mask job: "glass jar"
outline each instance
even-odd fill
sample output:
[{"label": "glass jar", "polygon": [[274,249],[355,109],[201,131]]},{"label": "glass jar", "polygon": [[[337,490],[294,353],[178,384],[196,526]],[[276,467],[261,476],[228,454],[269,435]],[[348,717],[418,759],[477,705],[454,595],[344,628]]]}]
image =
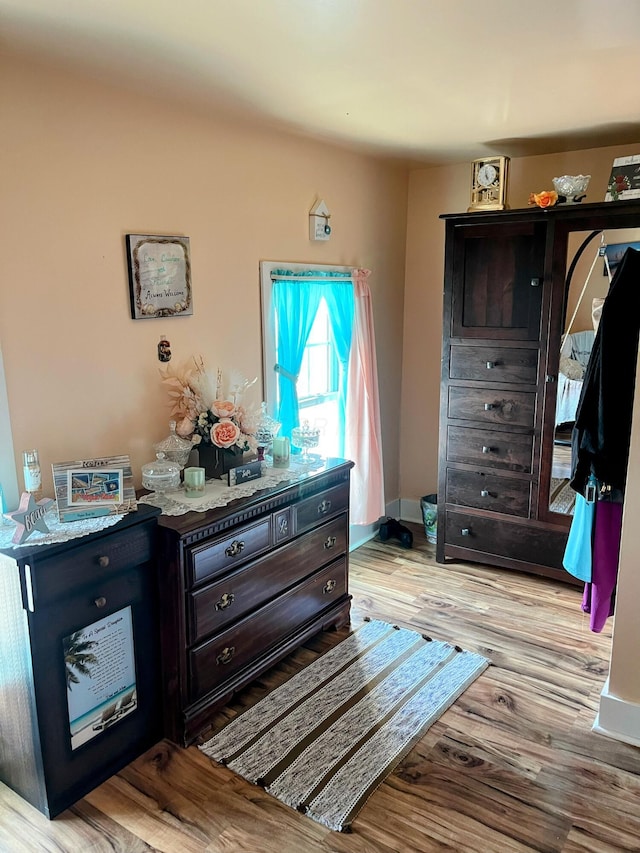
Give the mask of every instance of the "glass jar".
[{"label": "glass jar", "polygon": [[145,464],[141,467],[142,477],[142,483],[143,487],[156,492],[162,492],[170,489],[174,489],[180,487],[180,467],[175,463],[166,459],[165,455],[162,451],[156,452],[156,460]]},{"label": "glass jar", "polygon": [[179,436],[176,431],[176,421],[171,420],[169,424],[170,432],[168,437],[154,445],[154,449],[158,452],[163,452],[167,460],[177,465],[181,471],[188,462],[189,455],[194,446],[190,441]]}]

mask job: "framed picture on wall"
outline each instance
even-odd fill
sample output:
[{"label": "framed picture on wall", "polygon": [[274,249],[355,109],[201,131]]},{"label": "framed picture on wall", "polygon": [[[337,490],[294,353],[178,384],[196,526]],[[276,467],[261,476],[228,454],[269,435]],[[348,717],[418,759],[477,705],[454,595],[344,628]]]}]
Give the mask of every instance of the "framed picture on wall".
[{"label": "framed picture on wall", "polygon": [[127,234],[126,245],[131,305],[131,315],[133,319],[146,319],[193,315],[190,253],[189,238]]}]

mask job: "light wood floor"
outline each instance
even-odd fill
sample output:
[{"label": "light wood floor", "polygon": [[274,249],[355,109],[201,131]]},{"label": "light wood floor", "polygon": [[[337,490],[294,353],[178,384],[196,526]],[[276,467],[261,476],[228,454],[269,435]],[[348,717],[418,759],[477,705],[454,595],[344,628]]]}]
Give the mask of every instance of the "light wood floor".
[{"label": "light wood floor", "polygon": [[[374,540],[351,555],[351,583],[354,625],[367,615],[411,627],[489,656],[494,663],[435,724],[369,801],[356,819],[352,834],[333,833],[276,801],[268,794],[209,761],[194,746],[186,751],[164,741],[51,822],[0,784],[0,851],[26,851],[146,853],[150,851],[232,853],[407,853],[438,851],[505,853],[528,850],[609,853],[640,850],[640,750],[591,732],[610,658],[611,624],[600,636],[590,633],[577,588],[504,570],[461,564],[438,565],[420,527],[414,525],[415,547],[411,550]],[[346,634],[341,632],[316,638],[244,693],[235,705],[216,718],[216,725],[259,697]]]}]

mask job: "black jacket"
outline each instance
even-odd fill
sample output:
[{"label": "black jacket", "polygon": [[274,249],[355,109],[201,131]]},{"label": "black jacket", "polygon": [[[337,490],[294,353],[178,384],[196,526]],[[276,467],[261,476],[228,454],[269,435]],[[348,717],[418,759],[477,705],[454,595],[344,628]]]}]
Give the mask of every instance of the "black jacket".
[{"label": "black jacket", "polygon": [[592,470],[599,482],[624,493],[629,450],[640,323],[640,252],[628,248],[615,273],[605,300],[591,355],[586,369],[572,436],[572,468],[571,487],[583,494],[588,475]]}]

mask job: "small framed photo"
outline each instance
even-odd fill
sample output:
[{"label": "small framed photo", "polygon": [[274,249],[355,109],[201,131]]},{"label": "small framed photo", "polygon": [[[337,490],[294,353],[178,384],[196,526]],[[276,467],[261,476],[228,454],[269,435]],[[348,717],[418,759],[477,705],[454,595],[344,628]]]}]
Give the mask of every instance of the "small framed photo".
[{"label": "small framed photo", "polygon": [[614,159],[604,200],[607,202],[640,198],[640,155],[633,155]]},{"label": "small framed photo", "polygon": [[128,456],[118,456],[59,463],[53,463],[52,468],[59,518],[61,522],[69,522],[88,518],[127,513],[136,509],[137,505],[130,461]]},{"label": "small framed photo", "polygon": [[190,251],[189,238],[180,236],[172,237],[126,234],[126,244],[131,306],[131,315],[133,319],[145,319],[175,316],[188,316],[193,314]]}]

